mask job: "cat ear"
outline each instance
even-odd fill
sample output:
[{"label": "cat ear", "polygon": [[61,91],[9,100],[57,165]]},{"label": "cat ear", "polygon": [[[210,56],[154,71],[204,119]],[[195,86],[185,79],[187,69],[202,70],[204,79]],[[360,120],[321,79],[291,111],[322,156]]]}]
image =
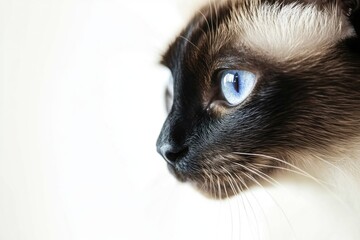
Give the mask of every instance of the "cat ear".
[{"label": "cat ear", "polygon": [[358,37],[360,37],[360,0],[342,0],[341,3],[343,7],[345,12],[349,18],[351,23],[353,26],[355,30]]}]

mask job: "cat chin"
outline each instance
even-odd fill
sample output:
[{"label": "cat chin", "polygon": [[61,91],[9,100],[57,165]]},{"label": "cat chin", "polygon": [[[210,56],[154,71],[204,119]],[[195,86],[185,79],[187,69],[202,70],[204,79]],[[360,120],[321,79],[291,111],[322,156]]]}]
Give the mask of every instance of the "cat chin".
[{"label": "cat chin", "polygon": [[[234,198],[244,193],[248,192],[252,190],[252,187],[247,187],[250,189],[240,189],[240,187],[226,183],[220,184],[222,185],[214,184],[209,185],[202,183],[200,183],[196,181],[190,181],[189,183],[202,195],[209,199],[214,200],[222,200]],[[239,183],[235,185],[239,186]]]},{"label": "cat chin", "polygon": [[183,183],[187,181],[187,177],[186,177],[178,171],[175,170],[175,167],[169,164],[167,164],[168,169],[171,174],[180,182],[184,182]]}]

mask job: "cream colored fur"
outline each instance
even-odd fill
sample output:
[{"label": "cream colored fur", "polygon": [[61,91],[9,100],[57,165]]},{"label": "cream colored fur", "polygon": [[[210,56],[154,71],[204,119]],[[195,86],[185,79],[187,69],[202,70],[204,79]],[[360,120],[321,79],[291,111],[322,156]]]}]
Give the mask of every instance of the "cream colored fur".
[{"label": "cream colored fur", "polygon": [[350,36],[355,33],[339,9],[333,8],[330,10],[320,10],[314,5],[291,4],[282,7],[278,4],[273,5],[267,4],[263,4],[259,6],[255,2],[253,11],[248,16],[243,13],[234,13],[235,24],[239,26],[240,37],[242,42],[253,51],[263,54],[278,61],[286,61],[300,57],[323,52],[330,48],[340,40]]}]

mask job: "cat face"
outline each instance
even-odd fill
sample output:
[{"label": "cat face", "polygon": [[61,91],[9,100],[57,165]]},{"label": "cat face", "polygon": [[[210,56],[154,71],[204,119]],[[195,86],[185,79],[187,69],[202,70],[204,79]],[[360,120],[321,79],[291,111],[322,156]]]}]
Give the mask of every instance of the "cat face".
[{"label": "cat face", "polygon": [[360,42],[357,35],[358,27],[357,1],[342,2],[330,1],[308,1],[239,0],[213,4],[202,9],[170,46],[163,58],[162,63],[172,71],[172,88],[168,91],[169,113],[157,142],[158,151],[165,159],[171,172],[181,181],[189,181],[207,195],[216,198],[228,197],[264,180],[278,169],[301,165],[299,156],[328,156],[336,154],[360,137]]}]

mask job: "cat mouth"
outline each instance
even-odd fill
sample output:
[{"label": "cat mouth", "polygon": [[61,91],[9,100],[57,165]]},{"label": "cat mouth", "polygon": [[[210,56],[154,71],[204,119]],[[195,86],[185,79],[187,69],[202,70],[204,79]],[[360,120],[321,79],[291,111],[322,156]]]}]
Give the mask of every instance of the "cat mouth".
[{"label": "cat mouth", "polygon": [[176,170],[174,165],[168,163],[167,166],[169,171],[178,181],[182,182],[186,182],[188,178],[183,174],[182,174],[178,171]]},{"label": "cat mouth", "polygon": [[209,166],[208,164],[204,164],[204,166],[198,166],[200,165],[193,166],[190,164],[167,164],[170,173],[179,181],[183,183],[186,182],[190,184],[202,194],[207,197],[213,199],[224,199],[232,197],[248,190],[254,186],[259,186],[263,187],[268,184],[268,179],[272,179],[271,175],[273,174],[274,169],[266,167],[253,167],[254,165],[242,163],[235,163],[231,165],[222,164]]},{"label": "cat mouth", "polygon": [[191,174],[182,172],[178,170],[172,165],[168,163],[168,169],[171,174],[180,182],[184,183],[188,183],[196,189],[202,194],[207,197],[213,199],[224,199],[229,198],[242,192],[248,189],[251,184],[247,181],[239,177],[235,178],[230,178],[224,175],[206,174],[196,173],[198,174]]}]

